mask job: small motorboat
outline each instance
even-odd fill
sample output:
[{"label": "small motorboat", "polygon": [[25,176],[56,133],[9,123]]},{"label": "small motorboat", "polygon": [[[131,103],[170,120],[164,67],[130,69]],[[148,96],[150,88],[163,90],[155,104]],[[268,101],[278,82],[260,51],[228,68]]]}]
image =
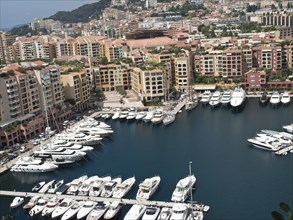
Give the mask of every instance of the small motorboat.
[{"label": "small motorboat", "polygon": [[40,181],[42,182],[37,183],[32,189],[33,192],[37,192],[44,186],[46,182],[44,181]]},{"label": "small motorboat", "polygon": [[11,208],[16,208],[20,206],[24,201],[24,198],[22,197],[15,197],[10,205]]}]

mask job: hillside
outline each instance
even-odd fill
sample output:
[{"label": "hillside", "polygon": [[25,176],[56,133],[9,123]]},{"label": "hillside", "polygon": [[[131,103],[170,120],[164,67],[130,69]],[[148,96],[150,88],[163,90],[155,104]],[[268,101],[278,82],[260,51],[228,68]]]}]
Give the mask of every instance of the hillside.
[{"label": "hillside", "polygon": [[110,5],[110,0],[101,0],[98,2],[84,5],[74,10],[70,11],[60,11],[53,15],[47,18],[49,19],[58,20],[64,23],[69,23],[86,22],[93,18],[97,18],[101,15],[101,11],[103,10]]},{"label": "hillside", "polygon": [[[93,18],[97,18],[101,15],[101,11],[103,10],[110,5],[111,0],[100,0],[99,2],[88,4],[86,4],[75,9],[71,11],[60,11],[53,15],[44,19],[49,19],[58,20],[64,23],[68,23],[87,22]],[[28,24],[27,24],[16,27],[14,27],[10,32],[14,35],[23,36],[28,34],[33,35],[37,34],[39,32],[34,32],[29,26]],[[46,30],[42,30],[43,33],[46,34]]]}]

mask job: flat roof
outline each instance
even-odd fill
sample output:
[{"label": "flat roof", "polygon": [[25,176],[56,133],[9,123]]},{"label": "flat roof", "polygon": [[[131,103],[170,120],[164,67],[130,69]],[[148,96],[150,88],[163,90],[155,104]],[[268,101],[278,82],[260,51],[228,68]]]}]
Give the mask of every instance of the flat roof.
[{"label": "flat roof", "polygon": [[210,85],[202,84],[196,84],[192,86],[193,89],[198,90],[215,90],[216,88],[216,84],[211,84],[213,85],[208,84]]}]

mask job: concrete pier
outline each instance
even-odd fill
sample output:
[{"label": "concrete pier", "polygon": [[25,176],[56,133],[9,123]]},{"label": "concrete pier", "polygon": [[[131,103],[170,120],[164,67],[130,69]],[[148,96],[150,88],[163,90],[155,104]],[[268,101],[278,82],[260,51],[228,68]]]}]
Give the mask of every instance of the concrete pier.
[{"label": "concrete pier", "polygon": [[[144,200],[146,201],[140,201],[133,199],[127,199],[121,198],[123,199],[115,198],[109,198],[90,196],[85,196],[71,195],[63,194],[61,195],[57,195],[59,199],[60,198],[64,199],[66,198],[70,198],[76,200],[85,200],[83,201],[89,200],[97,202],[101,202],[105,201],[112,202],[116,201],[122,203],[120,204],[129,205],[139,204],[149,206],[168,207],[172,207],[177,203],[172,202],[158,201]],[[8,196],[17,197],[15,196],[24,197],[31,197],[38,196],[50,198],[56,197],[56,194],[38,193],[32,192],[10,191],[0,190],[0,196]],[[192,209],[202,211],[208,211],[209,207],[202,204],[195,204],[185,203]]]}]

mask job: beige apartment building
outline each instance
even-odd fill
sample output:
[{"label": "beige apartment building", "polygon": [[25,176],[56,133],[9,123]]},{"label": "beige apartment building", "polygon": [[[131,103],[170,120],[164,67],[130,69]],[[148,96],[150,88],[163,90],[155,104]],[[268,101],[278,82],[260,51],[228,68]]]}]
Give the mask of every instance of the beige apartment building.
[{"label": "beige apartment building", "polygon": [[60,74],[58,70],[55,66],[39,67],[37,71],[33,69],[29,70],[24,67],[17,64],[1,69],[0,80],[0,88],[1,92],[0,105],[0,147],[8,146],[20,141],[25,141],[43,132],[48,125],[47,121],[49,122],[49,126],[56,127],[60,123],[69,118],[72,112],[64,105],[64,98],[62,84],[60,78]]},{"label": "beige apartment building", "polygon": [[165,80],[166,72],[162,69],[157,69],[143,70],[139,68],[133,68],[131,72],[131,86],[133,91],[137,93],[141,100],[146,100],[144,101],[149,102],[157,100],[165,100],[167,95],[166,91]]},{"label": "beige apartment building", "polygon": [[67,74],[61,74],[61,78],[63,85],[64,90],[65,100],[71,100],[75,103],[74,106],[74,110],[79,111],[85,109],[88,105],[90,98],[90,80],[85,71],[80,71],[82,72],[71,72]]},{"label": "beige apartment building", "polygon": [[0,30],[0,60],[4,63],[8,63],[12,61],[13,59],[12,46],[15,41],[16,37],[15,35],[11,35],[11,33],[7,32],[1,32]]},{"label": "beige apartment building", "polygon": [[31,37],[21,37],[17,38],[15,42],[13,44],[13,59],[17,61],[31,60],[36,59],[45,59],[52,60],[57,57],[56,56],[56,45],[55,47],[56,42],[61,39],[59,37],[41,36],[35,36]]},{"label": "beige apartment building", "polygon": [[130,69],[129,65],[125,64],[110,64],[106,65],[99,65],[99,69],[97,70],[95,74],[95,78],[96,88],[99,88],[103,91],[120,91],[130,89]]},{"label": "beige apartment building", "polygon": [[180,91],[182,92],[186,92],[188,89],[189,84],[191,80],[191,62],[190,57],[186,56],[182,57],[173,57],[174,63],[174,68],[175,84],[175,88]]}]

